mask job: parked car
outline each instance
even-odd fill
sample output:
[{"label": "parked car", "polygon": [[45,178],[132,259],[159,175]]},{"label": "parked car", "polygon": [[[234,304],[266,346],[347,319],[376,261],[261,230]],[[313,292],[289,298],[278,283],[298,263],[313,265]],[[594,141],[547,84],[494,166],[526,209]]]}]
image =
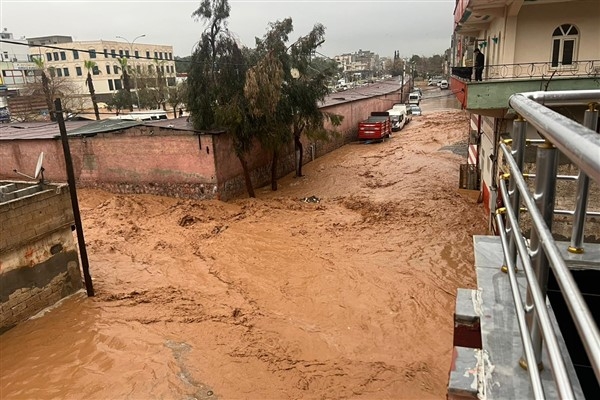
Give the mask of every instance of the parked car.
[{"label": "parked car", "polygon": [[449,85],[447,80],[442,80],[440,83],[440,89],[444,90],[445,89],[449,89]]},{"label": "parked car", "polygon": [[421,116],[422,114],[421,108],[417,105],[413,104],[410,105],[412,115]]}]

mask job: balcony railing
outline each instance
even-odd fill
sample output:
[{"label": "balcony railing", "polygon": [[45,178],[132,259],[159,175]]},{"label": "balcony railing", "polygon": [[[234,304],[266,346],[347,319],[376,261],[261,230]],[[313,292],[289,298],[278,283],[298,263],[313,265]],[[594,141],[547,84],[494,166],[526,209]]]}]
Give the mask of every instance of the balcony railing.
[{"label": "balcony railing", "polygon": [[[570,64],[566,64],[547,62],[536,62],[512,64],[487,65],[484,69],[483,78],[485,80],[529,79],[535,78],[574,77],[600,77],[600,60],[584,60],[580,61],[574,61]],[[452,75],[459,78],[469,81],[473,78],[473,67],[452,67]]]}]

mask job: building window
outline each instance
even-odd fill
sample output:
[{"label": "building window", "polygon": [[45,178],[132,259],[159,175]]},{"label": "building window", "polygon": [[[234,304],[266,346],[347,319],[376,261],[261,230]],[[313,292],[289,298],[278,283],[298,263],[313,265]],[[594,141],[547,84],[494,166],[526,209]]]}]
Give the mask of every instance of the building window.
[{"label": "building window", "polygon": [[73,51],[73,56],[74,60],[80,59],[79,58],[78,50],[73,50],[72,53]]},{"label": "building window", "polygon": [[76,75],[78,76],[82,76],[82,68],[78,66],[76,66]]},{"label": "building window", "polygon": [[154,52],[154,58],[157,59],[158,59],[158,53],[156,52]]},{"label": "building window", "polygon": [[53,52],[53,57],[54,61],[58,61],[59,59],[59,53],[57,52]]},{"label": "building window", "polygon": [[108,58],[108,49],[104,49],[103,51],[105,59],[106,58]]},{"label": "building window", "polygon": [[123,57],[123,53],[124,54],[122,49],[120,49],[119,52],[119,56],[122,57]]},{"label": "building window", "polygon": [[138,50],[135,50],[134,54],[136,59],[139,59],[139,54]]},{"label": "building window", "polygon": [[110,72],[111,70],[110,65],[106,65],[106,73],[108,74],[112,73]]},{"label": "building window", "polygon": [[47,62],[48,61],[52,61],[52,54],[50,53],[46,53]]},{"label": "building window", "polygon": [[56,69],[53,67],[51,67],[48,69],[51,77],[54,78],[56,75]]},{"label": "building window", "polygon": [[555,29],[553,33],[552,50],[552,67],[558,67],[559,65],[566,66],[571,66],[576,59],[578,35],[579,36],[578,30],[574,25],[568,24],[563,24]]},{"label": "building window", "polygon": [[163,59],[163,52],[159,52],[159,59]]},{"label": "building window", "polygon": [[125,50],[125,57],[129,58],[130,56],[129,50]]},{"label": "building window", "polygon": [[170,60],[174,59],[172,58],[172,54],[173,53],[169,52],[169,60]]},{"label": "building window", "polygon": [[122,88],[121,80],[120,79],[116,79],[115,78],[114,83],[115,90],[121,90]]},{"label": "building window", "polygon": [[113,91],[114,89],[113,81],[114,80],[110,79],[109,78],[108,83],[109,90]]},{"label": "building window", "polygon": [[148,51],[146,51],[146,58],[149,59],[150,59],[150,52]]},{"label": "building window", "polygon": [[58,77],[62,77],[63,76],[62,71],[60,68],[56,68],[56,74]]},{"label": "building window", "polygon": [[90,49],[89,52],[90,59],[95,58],[96,58],[96,53],[95,49]]},{"label": "building window", "polygon": [[97,65],[94,65],[92,69],[93,76],[94,75],[99,75],[100,73],[99,69]]},{"label": "building window", "polygon": [[114,74],[119,74],[119,67],[116,65],[113,66]]},{"label": "building window", "polygon": [[60,59],[62,60],[66,60],[66,53],[63,51],[61,51],[60,54]]},{"label": "building window", "polygon": [[63,73],[65,77],[66,77],[70,76],[68,67],[64,67],[63,69]]},{"label": "building window", "polygon": [[114,58],[116,57],[116,53],[115,49],[111,49],[111,57]]}]

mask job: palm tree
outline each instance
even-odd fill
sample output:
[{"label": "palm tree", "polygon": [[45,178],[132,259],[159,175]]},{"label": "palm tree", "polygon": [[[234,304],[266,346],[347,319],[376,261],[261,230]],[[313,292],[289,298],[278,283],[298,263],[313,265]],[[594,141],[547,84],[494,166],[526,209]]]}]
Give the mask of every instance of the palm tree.
[{"label": "palm tree", "polygon": [[123,57],[118,58],[119,63],[121,67],[122,73],[123,87],[127,94],[127,101],[130,111],[133,111],[133,108],[131,95],[130,78],[128,69],[127,58]]},{"label": "palm tree", "polygon": [[40,57],[33,58],[35,64],[41,71],[42,88],[50,117],[51,121],[56,121],[56,117],[54,111],[54,107],[50,90],[50,80],[46,74],[45,69],[44,60]]},{"label": "palm tree", "polygon": [[91,98],[96,118],[96,120],[100,120],[99,110],[98,107],[96,97],[92,76],[92,72],[97,68],[97,64],[93,61],[89,60],[84,60],[84,66],[88,72],[86,80],[86,84],[90,93]]}]

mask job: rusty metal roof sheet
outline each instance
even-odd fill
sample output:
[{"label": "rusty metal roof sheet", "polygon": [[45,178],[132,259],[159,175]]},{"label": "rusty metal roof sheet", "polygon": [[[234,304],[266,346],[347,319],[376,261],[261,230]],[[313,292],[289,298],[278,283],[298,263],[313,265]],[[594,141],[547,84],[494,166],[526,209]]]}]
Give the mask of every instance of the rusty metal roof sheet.
[{"label": "rusty metal roof sheet", "polygon": [[[0,140],[13,140],[36,139],[51,139],[60,135],[60,131],[56,122],[28,122],[24,123],[13,123],[0,125]],[[89,124],[89,121],[68,121],[65,123],[68,132],[73,129]]]},{"label": "rusty metal roof sheet", "polygon": [[142,125],[142,122],[137,120],[106,119],[88,123],[85,125],[71,130],[67,130],[68,136],[92,136],[100,133],[111,132],[129,128],[135,126]]}]

